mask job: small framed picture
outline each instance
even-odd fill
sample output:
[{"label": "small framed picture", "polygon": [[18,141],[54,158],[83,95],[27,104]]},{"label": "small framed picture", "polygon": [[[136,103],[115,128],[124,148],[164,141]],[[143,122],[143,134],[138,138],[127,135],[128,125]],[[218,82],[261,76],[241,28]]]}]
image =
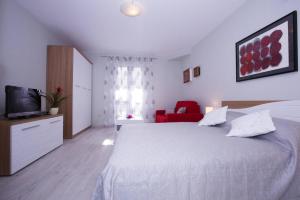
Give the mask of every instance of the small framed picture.
[{"label": "small framed picture", "polygon": [[186,83],[191,81],[190,72],[190,68],[189,68],[185,70],[184,69],[183,76],[183,82]]},{"label": "small framed picture", "polygon": [[195,66],[197,67],[194,67],[193,71],[193,75],[195,78],[200,76],[200,66]]}]

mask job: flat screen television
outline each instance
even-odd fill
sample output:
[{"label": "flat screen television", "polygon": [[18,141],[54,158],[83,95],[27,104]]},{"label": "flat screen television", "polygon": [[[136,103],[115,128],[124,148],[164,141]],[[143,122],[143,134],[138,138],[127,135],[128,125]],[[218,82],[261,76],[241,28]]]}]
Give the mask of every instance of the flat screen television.
[{"label": "flat screen television", "polygon": [[9,86],[5,86],[6,99],[5,116],[8,118],[29,117],[27,116],[37,115],[41,113],[41,91],[37,89],[25,88],[21,87],[11,86],[7,85]]}]

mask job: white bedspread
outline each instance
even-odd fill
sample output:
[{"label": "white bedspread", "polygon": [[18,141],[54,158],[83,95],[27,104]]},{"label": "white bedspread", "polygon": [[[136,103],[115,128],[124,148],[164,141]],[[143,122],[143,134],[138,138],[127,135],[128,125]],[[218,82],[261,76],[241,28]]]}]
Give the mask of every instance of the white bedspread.
[{"label": "white bedspread", "polygon": [[[287,195],[291,183],[296,172],[298,157],[293,149],[298,147],[281,145],[289,140],[290,136],[282,141],[277,139],[273,141],[267,137],[257,138],[246,138],[226,137],[228,126],[214,127],[200,127],[195,123],[180,123],[146,124],[129,125],[123,126],[120,131],[115,144],[115,148],[109,162],[99,178],[93,200],[221,200],[276,200],[286,196],[296,196],[300,194],[294,191]],[[296,190],[300,188],[296,186]]]}]

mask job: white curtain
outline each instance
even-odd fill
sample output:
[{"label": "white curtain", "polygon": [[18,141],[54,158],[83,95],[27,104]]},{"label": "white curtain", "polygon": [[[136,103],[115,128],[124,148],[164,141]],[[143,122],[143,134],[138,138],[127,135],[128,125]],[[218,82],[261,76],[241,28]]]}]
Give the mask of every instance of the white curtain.
[{"label": "white curtain", "polygon": [[152,58],[117,57],[107,57],[105,66],[104,83],[104,124],[107,126],[114,125],[117,118],[126,118],[129,114],[135,117],[142,118],[146,121],[153,121],[154,117],[154,109],[155,101],[153,97],[154,90],[153,79],[154,75],[152,66],[153,62]]}]

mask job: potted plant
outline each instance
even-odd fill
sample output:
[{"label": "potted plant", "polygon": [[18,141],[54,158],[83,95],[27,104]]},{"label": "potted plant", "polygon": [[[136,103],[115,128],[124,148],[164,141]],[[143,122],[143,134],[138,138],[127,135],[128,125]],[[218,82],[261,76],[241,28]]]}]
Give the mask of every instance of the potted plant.
[{"label": "potted plant", "polygon": [[126,118],[128,119],[132,119],[133,117],[133,115],[132,114],[128,114]]},{"label": "potted plant", "polygon": [[49,114],[52,115],[57,115],[59,110],[59,107],[62,101],[64,101],[67,97],[62,95],[62,89],[61,87],[57,87],[55,92],[52,92],[48,94],[41,96],[45,97],[48,102],[50,107]]}]

